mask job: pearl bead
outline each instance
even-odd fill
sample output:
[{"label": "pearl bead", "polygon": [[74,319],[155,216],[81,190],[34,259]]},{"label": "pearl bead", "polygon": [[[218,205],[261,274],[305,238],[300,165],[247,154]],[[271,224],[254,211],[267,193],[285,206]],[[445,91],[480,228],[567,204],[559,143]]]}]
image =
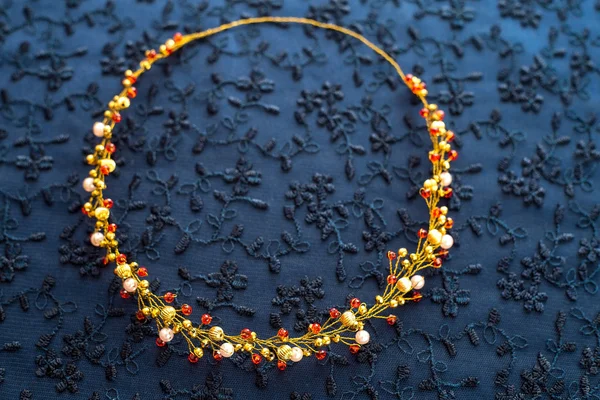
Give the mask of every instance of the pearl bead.
[{"label": "pearl bead", "polygon": [[127,292],[131,293],[136,291],[138,285],[137,281],[133,278],[129,278],[124,281],[123,282],[123,287]]},{"label": "pearl bead", "polygon": [[432,244],[435,245],[441,244],[440,243],[442,239],[442,234],[439,230],[435,229],[433,229],[428,232],[427,240]]},{"label": "pearl bead", "polygon": [[101,122],[96,122],[93,126],[93,134],[97,137],[103,137],[104,135],[104,129],[105,125]]},{"label": "pearl bead", "polygon": [[412,288],[418,290],[420,289],[424,286],[425,282],[424,278],[422,276],[418,275],[413,275],[415,276],[411,277]]},{"label": "pearl bead", "polygon": [[433,121],[431,124],[431,128],[434,129],[440,130],[445,129],[445,123],[442,121]]},{"label": "pearl bead", "polygon": [[86,192],[91,192],[95,190],[96,188],[95,184],[94,183],[94,179],[90,177],[84,179],[82,184],[83,188]]},{"label": "pearl bead", "polygon": [[162,328],[159,332],[159,338],[164,342],[170,342],[174,337],[174,333],[172,329],[170,328]]},{"label": "pearl bead", "polygon": [[293,347],[291,350],[290,360],[294,362],[298,362],[302,360],[303,356],[303,352],[301,348],[297,347]]},{"label": "pearl bead", "polygon": [[443,235],[442,239],[441,240],[440,247],[446,250],[450,249],[453,245],[454,243],[453,239],[451,235]]},{"label": "pearl bead", "polygon": [[443,187],[444,186],[450,186],[450,185],[452,182],[452,175],[448,172],[442,172],[440,175],[440,181]]},{"label": "pearl bead", "polygon": [[368,343],[370,339],[370,335],[368,331],[364,330],[358,330],[360,331],[356,332],[355,338],[357,343],[363,345]]},{"label": "pearl bead", "polygon": [[220,353],[223,357],[227,358],[231,357],[234,353],[234,347],[231,343],[227,342],[224,342],[220,347]]},{"label": "pearl bead", "polygon": [[93,246],[99,247],[104,239],[104,235],[100,232],[96,232],[91,235],[90,240]]},{"label": "pearl bead", "polygon": [[399,290],[404,293],[404,292],[408,292],[412,288],[412,284],[409,278],[407,277],[403,277],[397,281],[396,285]]}]

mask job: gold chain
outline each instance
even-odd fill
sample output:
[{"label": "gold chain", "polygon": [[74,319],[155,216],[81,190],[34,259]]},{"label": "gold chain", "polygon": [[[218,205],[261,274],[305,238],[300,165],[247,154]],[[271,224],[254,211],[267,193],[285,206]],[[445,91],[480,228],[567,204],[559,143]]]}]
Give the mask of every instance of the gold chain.
[{"label": "gold chain", "polygon": [[[386,310],[403,305],[408,301],[419,301],[422,296],[418,291],[424,284],[424,278],[416,273],[427,267],[439,268],[453,242],[447,231],[454,223],[447,215],[447,206],[437,207],[440,199],[452,196],[450,164],[457,156],[457,152],[451,149],[450,143],[455,134],[444,126],[444,112],[426,101],[427,91],[425,83],[411,74],[404,74],[397,62],[386,52],[363,36],[347,28],[306,18],[268,16],[234,21],[211,29],[187,35],[176,34],[155,50],[146,51],[146,58],[141,61],[139,70],[125,72],[122,91],[109,102],[103,121],[94,123],[92,132],[102,140],[86,158],[87,163],[93,167],[83,182],[84,189],[90,193],[90,200],[83,205],[84,214],[96,220],[95,231],[90,238],[92,244],[106,249],[105,263],[116,262],[115,273],[123,282],[122,297],[137,295],[138,309],[137,317],[142,321],[154,319],[160,332],[156,345],[163,346],[180,333],[188,345],[190,362],[197,362],[208,348],[215,359],[222,359],[240,351],[248,353],[253,363],[257,365],[277,358],[278,368],[284,370],[288,362],[298,362],[304,357],[315,355],[319,360],[327,356],[325,348],[332,343],[345,343],[353,354],[369,341],[369,333],[364,329],[366,320],[383,317],[392,326],[397,318]],[[240,26],[266,23],[290,23],[307,25],[339,32],[357,39],[383,58],[393,67],[403,82],[425,105],[420,114],[425,119],[432,145],[429,158],[432,164],[432,176],[423,182],[420,193],[425,200],[430,214],[428,228],[419,230],[417,248],[410,254],[406,248],[388,252],[389,272],[384,292],[376,297],[373,306],[354,298],[350,301],[349,308],[342,312],[335,309],[329,310],[329,317],[321,324],[314,321],[303,336],[290,337],[288,331],[282,328],[273,337],[262,339],[249,329],[243,329],[239,335],[227,335],[221,327],[211,325],[212,317],[208,314],[202,315],[199,323],[194,324],[189,317],[192,311],[191,306],[184,304],[176,308],[172,304],[176,296],[171,293],[156,295],[150,289],[146,269],[119,252],[119,245],[115,235],[117,225],[109,222],[112,200],[104,198],[103,191],[106,187],[105,178],[117,168],[112,156],[117,147],[111,142],[114,126],[121,121],[120,111],[127,109],[137,92],[134,86],[140,76],[151,68],[154,63],[169,56],[187,44]]]}]

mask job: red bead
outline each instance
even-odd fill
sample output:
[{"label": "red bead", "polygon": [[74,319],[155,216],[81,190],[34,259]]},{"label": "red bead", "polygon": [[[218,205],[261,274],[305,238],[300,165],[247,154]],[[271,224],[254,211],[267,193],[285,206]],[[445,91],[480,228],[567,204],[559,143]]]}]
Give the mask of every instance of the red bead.
[{"label": "red bead", "polygon": [[289,334],[287,330],[283,328],[280,328],[278,331],[278,336],[283,339],[288,337]]},{"label": "red bead", "polygon": [[392,326],[396,323],[397,319],[398,318],[394,315],[389,315],[386,319],[388,325]]},{"label": "red bead", "polygon": [[309,325],[309,330],[312,331],[313,334],[318,334],[321,330],[321,325],[317,323],[313,323]]},{"label": "red bead", "polygon": [[136,312],[136,318],[141,321],[145,320],[146,316],[145,317],[144,313],[140,310]]},{"label": "red bead", "polygon": [[118,265],[119,264],[123,264],[127,262],[127,258],[126,255],[122,254],[119,254],[116,259]]},{"label": "red bead", "polygon": [[448,159],[449,161],[453,161],[457,159],[458,155],[458,152],[455,150],[451,150],[448,154]]},{"label": "red bead", "polygon": [[148,276],[147,268],[143,267],[139,267],[137,271],[137,275],[140,277],[144,277]]},{"label": "red bead", "polygon": [[397,277],[394,275],[388,275],[387,280],[388,284],[394,285],[397,281]]},{"label": "red bead", "polygon": [[451,188],[446,188],[444,193],[444,197],[447,198],[451,198],[453,194],[453,189]]},{"label": "red bead", "polygon": [[127,91],[127,95],[128,97],[133,99],[134,98],[137,96],[137,89],[134,87],[129,87]]},{"label": "red bead", "polygon": [[422,239],[426,238],[428,234],[427,230],[426,230],[422,228],[418,230],[418,237]]},{"label": "red bead", "polygon": [[108,257],[103,257],[103,260],[102,261],[104,265],[106,265],[110,262],[109,261]]},{"label": "red bead", "polygon": [[174,293],[168,292],[164,294],[164,300],[168,303],[172,303],[174,301],[175,297]]},{"label": "red bead", "polygon": [[109,167],[105,166],[101,166],[100,169],[101,174],[104,175],[109,175],[110,173]]},{"label": "red bead", "polygon": [[349,349],[352,354],[356,354],[360,350],[360,346],[358,345],[353,345],[349,346]]},{"label": "red bead", "polygon": [[430,130],[429,130],[431,135],[435,136],[439,133],[439,129],[435,128],[430,128]]},{"label": "red bead", "polygon": [[326,357],[327,353],[325,350],[320,350],[315,353],[315,356],[318,360],[322,360]]},{"label": "red bead", "polygon": [[120,296],[124,299],[126,299],[130,297],[130,295],[125,289],[121,289],[120,292]]},{"label": "red bead", "polygon": [[455,137],[455,133],[452,131],[447,131],[446,136],[446,142],[449,143],[453,141],[454,141]]},{"label": "red bead", "polygon": [[448,218],[445,224],[445,228],[448,229],[452,229],[454,223],[452,218]]},{"label": "red bead", "polygon": [[426,118],[428,116],[429,112],[430,111],[426,108],[422,108],[419,113],[421,117]]},{"label": "red bead", "polygon": [[163,347],[165,346],[165,342],[163,342],[160,338],[156,338],[156,341],[155,342],[158,347]]},{"label": "red bead", "polygon": [[201,320],[202,324],[207,325],[211,324],[212,318],[209,314],[204,314],[201,316]]},{"label": "red bead", "polygon": [[213,353],[213,358],[218,361],[220,361],[224,358],[223,357],[220,353],[221,352],[215,351]]},{"label": "red bead", "polygon": [[[113,122],[117,123],[121,122],[121,115],[119,113],[115,112],[114,114],[113,112],[112,118]],[[131,81],[131,78],[130,79]]]},{"label": "red bead", "polygon": [[82,213],[87,216],[88,214],[88,212],[84,209],[86,208],[82,207],[81,210]]},{"label": "red bead", "polygon": [[397,256],[395,252],[391,251],[388,251],[387,254],[388,259],[391,261],[395,259],[396,259]]},{"label": "red bead", "polygon": [[183,315],[189,316],[191,313],[192,315],[192,308],[191,306],[187,304],[183,304],[181,307],[181,311]]},{"label": "red bead", "polygon": [[110,232],[114,232],[112,233],[116,232],[117,228],[117,225],[113,223],[108,225],[107,230]]},{"label": "red bead", "polygon": [[441,158],[440,154],[432,152],[429,153],[429,158],[431,162],[436,162],[440,160]]},{"label": "red bead", "polygon": [[242,339],[247,340],[251,338],[252,337],[252,333],[250,329],[246,328],[242,329],[240,336],[241,334]]},{"label": "red bead", "polygon": [[413,294],[413,301],[417,302],[421,301],[422,297],[422,294],[420,292],[414,291]]},{"label": "red bead", "polygon": [[340,311],[335,308],[333,308],[329,310],[329,314],[332,319],[336,319],[340,317],[341,313]]},{"label": "red bead", "polygon": [[157,57],[155,56],[157,55],[156,51],[152,49],[152,50],[147,51],[146,55],[148,59],[148,60],[152,60]]},{"label": "red bead", "polygon": [[114,203],[111,199],[106,199],[103,201],[104,207],[109,208],[109,209],[113,207]]},{"label": "red bead", "polygon": [[351,299],[350,304],[352,308],[357,308],[359,307],[361,303],[360,299],[356,298],[352,298],[354,299]]},{"label": "red bead", "polygon": [[445,116],[445,114],[443,110],[437,110],[434,115],[434,118],[437,120],[443,120]]},{"label": "red bead", "polygon": [[405,81],[408,82],[412,81],[413,75],[411,74],[406,74],[405,77]]},{"label": "red bead", "polygon": [[191,353],[188,356],[188,361],[191,363],[197,363],[199,359],[198,358],[195,354]]},{"label": "red bead", "polygon": [[422,198],[423,197],[425,199],[429,198],[431,195],[431,191],[432,190],[428,189],[421,188],[419,192]]},{"label": "red bead", "polygon": [[131,76],[127,77],[132,84],[136,83],[137,79],[134,75],[129,75]]},{"label": "red bead", "polygon": [[440,268],[442,265],[442,259],[440,258],[436,258],[433,262],[433,267],[436,268]]},{"label": "red bead", "polygon": [[174,34],[173,38],[175,42],[178,42],[182,40],[183,36],[180,32],[178,32]]},{"label": "red bead", "polygon": [[110,154],[114,153],[116,150],[116,146],[112,143],[107,143],[105,147],[105,150]]},{"label": "red bead", "polygon": [[253,363],[253,364],[258,365],[262,362],[262,356],[258,354],[254,353],[256,354],[252,354],[251,359]]},{"label": "red bead", "polygon": [[287,367],[287,363],[281,360],[278,360],[277,365],[277,366],[280,371],[284,371]]},{"label": "red bead", "polygon": [[435,218],[437,218],[441,216],[441,210],[437,207],[435,207],[432,211],[432,216]]}]

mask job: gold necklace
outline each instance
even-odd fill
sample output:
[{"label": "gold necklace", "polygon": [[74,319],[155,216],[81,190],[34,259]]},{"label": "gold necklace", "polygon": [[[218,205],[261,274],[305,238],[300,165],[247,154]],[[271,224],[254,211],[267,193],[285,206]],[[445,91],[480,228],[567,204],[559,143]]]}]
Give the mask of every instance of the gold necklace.
[{"label": "gold necklace", "polygon": [[[121,297],[136,295],[138,304],[137,318],[141,320],[154,319],[158,328],[157,346],[164,346],[180,333],[188,345],[190,362],[195,363],[209,349],[215,359],[229,358],[237,351],[248,352],[253,364],[260,365],[265,358],[269,362],[277,358],[278,369],[284,370],[289,362],[296,362],[314,354],[317,359],[323,359],[327,354],[324,348],[332,343],[345,343],[353,354],[369,341],[371,335],[364,328],[365,321],[374,318],[383,318],[392,326],[397,318],[386,310],[403,305],[408,301],[419,301],[422,297],[418,290],[424,286],[424,278],[416,273],[427,267],[440,268],[444,257],[453,244],[453,239],[447,232],[453,225],[452,219],[447,216],[447,206],[438,207],[439,200],[452,196],[450,164],[459,154],[450,147],[455,134],[444,126],[444,112],[426,101],[427,91],[425,83],[411,74],[405,74],[395,60],[383,50],[358,33],[340,26],[305,18],[268,16],[235,21],[207,30],[187,35],[177,34],[160,46],[158,51],[149,50],[136,71],[126,70],[122,91],[110,101],[102,122],[96,122],[92,127],[93,134],[102,140],[86,158],[87,163],[93,167],[83,182],[83,188],[90,193],[90,198],[82,208],[84,214],[96,220],[95,231],[90,238],[92,244],[106,249],[105,263],[116,262],[114,273],[122,279]],[[149,289],[148,270],[119,252],[119,245],[115,235],[117,225],[109,221],[113,201],[102,196],[106,187],[105,178],[117,168],[111,157],[117,148],[111,141],[114,127],[121,121],[121,111],[127,109],[137,93],[135,83],[156,62],[167,57],[190,42],[217,34],[239,26],[264,23],[287,23],[302,24],[339,32],[357,39],[386,60],[423,104],[420,114],[425,119],[432,146],[428,156],[432,166],[432,176],[423,182],[420,192],[429,210],[429,227],[418,231],[417,249],[410,253],[405,248],[388,252],[389,272],[384,292],[376,297],[374,304],[370,306],[356,298],[350,300],[349,309],[342,312],[334,308],[329,311],[329,318],[321,324],[312,322],[303,336],[290,337],[288,331],[282,328],[273,337],[261,339],[250,329],[244,329],[237,335],[227,335],[220,326],[211,326],[212,318],[209,314],[202,315],[199,324],[194,324],[190,318],[193,308],[185,303],[176,309],[172,304],[176,297],[172,294],[156,295]]]}]

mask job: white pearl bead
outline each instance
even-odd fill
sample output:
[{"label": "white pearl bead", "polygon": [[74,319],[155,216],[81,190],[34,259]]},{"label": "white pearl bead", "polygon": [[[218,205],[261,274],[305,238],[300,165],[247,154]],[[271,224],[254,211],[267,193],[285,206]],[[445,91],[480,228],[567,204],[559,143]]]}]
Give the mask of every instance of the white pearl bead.
[{"label": "white pearl bead", "polygon": [[123,281],[123,287],[127,292],[131,293],[136,291],[138,285],[137,281],[133,278],[129,278]]},{"label": "white pearl bead", "polygon": [[234,353],[234,347],[231,343],[227,342],[221,344],[219,353],[224,357],[227,358],[231,357]]},{"label": "white pearl bead", "polygon": [[174,333],[172,329],[168,328],[162,328],[159,332],[159,338],[164,342],[170,342],[174,337]]},{"label": "white pearl bead", "polygon": [[442,238],[440,245],[440,247],[446,250],[450,249],[453,246],[454,242],[452,236],[448,235],[444,235]]},{"label": "white pearl bead", "polygon": [[105,125],[101,122],[96,122],[93,126],[93,134],[98,137],[103,137],[104,135],[104,127]]},{"label": "white pearl bead", "polygon": [[417,290],[422,289],[425,283],[424,277],[423,277],[419,275],[413,275],[415,276],[411,277],[412,288]]},{"label": "white pearl bead", "polygon": [[445,123],[442,121],[433,121],[431,124],[431,128],[440,130],[445,129]]},{"label": "white pearl bead", "polygon": [[400,279],[399,279],[396,284],[397,288],[402,292],[407,292],[412,289],[412,284],[409,278],[408,277],[404,277]]},{"label": "white pearl bead", "polygon": [[444,186],[450,186],[452,182],[452,175],[448,172],[442,172],[440,175],[440,181],[443,187]]},{"label": "white pearl bead", "polygon": [[96,188],[96,187],[94,183],[94,179],[90,177],[84,179],[82,185],[84,190],[88,192],[91,192],[95,190]]},{"label": "white pearl bead", "polygon": [[294,362],[298,362],[302,360],[303,356],[303,352],[301,348],[297,347],[293,347],[291,350],[290,360]]},{"label": "white pearl bead", "polygon": [[433,229],[428,232],[427,240],[432,244],[435,245],[441,244],[440,243],[442,239],[442,234],[439,230],[435,229]]},{"label": "white pearl bead", "polygon": [[90,237],[91,244],[97,247],[99,247],[104,239],[104,235],[100,232],[94,232]]},{"label": "white pearl bead", "polygon": [[370,335],[368,331],[364,330],[358,330],[360,331],[356,332],[355,338],[357,343],[363,345],[368,343],[370,339]]}]

